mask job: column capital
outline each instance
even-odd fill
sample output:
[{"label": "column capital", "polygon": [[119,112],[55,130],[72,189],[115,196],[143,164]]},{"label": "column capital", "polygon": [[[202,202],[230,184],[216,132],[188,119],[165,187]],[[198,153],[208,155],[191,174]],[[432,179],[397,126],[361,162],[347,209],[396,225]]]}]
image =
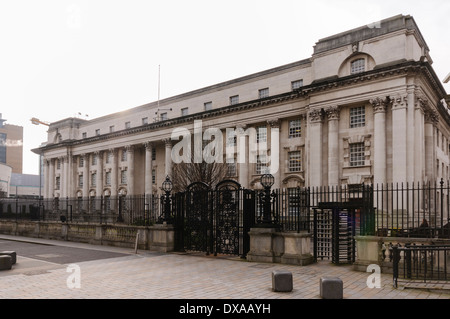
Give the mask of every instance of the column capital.
[{"label": "column capital", "polygon": [[425,123],[436,125],[437,125],[438,121],[439,121],[439,117],[438,113],[434,110],[430,109],[426,109],[424,112],[424,117]]},{"label": "column capital", "polygon": [[369,102],[372,105],[374,109],[374,113],[385,113],[386,111],[389,106],[392,106],[393,102],[393,101],[391,98],[387,97],[383,98],[377,97],[376,98],[370,99]]},{"label": "column capital", "polygon": [[316,109],[309,112],[309,119],[311,123],[320,123],[323,121],[325,114],[325,112],[323,108],[321,109]]},{"label": "column capital", "polygon": [[416,109],[419,109],[423,111],[424,112],[429,109],[429,106],[428,99],[427,99],[422,95],[416,95],[415,100],[415,105]]},{"label": "column capital", "polygon": [[277,118],[275,119],[267,120],[267,122],[270,126],[272,128],[280,128],[281,121]]},{"label": "column capital", "polygon": [[148,150],[151,151],[153,149],[154,143],[149,141],[145,142],[144,141],[143,145],[147,151]]},{"label": "column capital", "polygon": [[340,116],[340,107],[338,106],[331,106],[326,109],[326,114],[328,118],[329,122],[331,120],[339,120]]},{"label": "column capital", "polygon": [[172,147],[172,142],[171,138],[166,138],[162,139],[162,140],[166,147]]},{"label": "column capital", "polygon": [[390,100],[392,100],[392,108],[393,110],[402,109],[407,107],[407,95],[405,94],[397,94],[396,96],[392,96],[391,95]]}]

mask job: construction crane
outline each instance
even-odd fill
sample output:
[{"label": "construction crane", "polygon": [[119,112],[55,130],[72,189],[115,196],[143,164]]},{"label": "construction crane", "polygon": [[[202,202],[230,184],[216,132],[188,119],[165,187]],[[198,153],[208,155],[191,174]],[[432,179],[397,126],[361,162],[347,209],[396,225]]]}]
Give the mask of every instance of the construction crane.
[{"label": "construction crane", "polygon": [[34,117],[31,120],[32,124],[36,125],[40,125],[41,123],[41,125],[50,126],[50,124],[46,122],[44,122]]}]

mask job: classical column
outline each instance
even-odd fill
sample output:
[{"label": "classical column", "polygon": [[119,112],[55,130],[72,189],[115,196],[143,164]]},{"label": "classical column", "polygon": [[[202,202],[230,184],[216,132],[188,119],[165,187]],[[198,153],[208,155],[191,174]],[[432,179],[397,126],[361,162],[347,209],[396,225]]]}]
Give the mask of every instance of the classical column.
[{"label": "classical column", "polygon": [[249,146],[249,133],[246,131],[247,127],[246,125],[238,125],[237,128],[237,148],[238,152],[237,157],[237,161],[239,169],[239,174],[238,178],[240,185],[244,188],[249,188],[249,151],[250,153]]},{"label": "classical column", "polygon": [[68,169],[66,159],[67,161],[67,157],[65,156],[63,156],[59,158],[61,165],[60,189],[60,193],[62,198],[66,198],[68,196],[67,191],[67,173]]},{"label": "classical column", "polygon": [[172,178],[172,156],[171,158],[172,150],[172,142],[170,138],[166,138],[168,139],[163,139],[163,141],[165,145],[165,176],[170,176],[168,177]]},{"label": "classical column", "polygon": [[270,162],[271,174],[275,177],[273,188],[277,189],[281,187],[281,166],[280,168],[281,161],[280,157],[281,133],[280,135],[281,127],[279,118],[274,120],[267,121],[270,126],[271,130],[270,139],[270,146],[267,148],[270,148]]},{"label": "classical column", "polygon": [[73,160],[73,156],[71,152],[69,150],[67,157],[67,166],[68,164],[67,171],[67,196],[71,197],[75,197],[74,190],[74,173]]},{"label": "classical column", "polygon": [[128,195],[135,195],[134,186],[135,174],[134,169],[135,165],[134,160],[135,160],[134,151],[134,147],[135,146],[131,145],[126,147],[127,152],[128,156],[127,160],[128,162],[128,173],[127,171],[128,177],[127,183],[128,185]]},{"label": "classical column", "polygon": [[96,196],[99,197],[102,195],[103,191],[103,153],[102,151],[98,151],[95,153],[97,157],[97,172],[96,191]]},{"label": "classical column", "polygon": [[49,169],[48,188],[48,198],[52,199],[54,198],[55,180],[55,159],[50,159],[49,162]]},{"label": "classical column", "polygon": [[111,154],[112,159],[111,178],[111,197],[114,197],[118,195],[118,153],[117,149],[110,149],[109,151]]},{"label": "classical column", "polygon": [[152,156],[153,144],[149,142],[145,142],[147,143],[144,143],[145,151],[145,171],[144,186],[146,198],[150,195],[152,194],[152,169],[153,171],[152,164]]},{"label": "classical column", "polygon": [[43,186],[44,184],[43,191],[43,198],[45,199],[49,198],[49,188],[48,186],[50,181],[49,174],[50,170],[49,167],[49,163],[50,161],[46,159],[43,160],[44,166],[43,164],[44,170],[44,175]]},{"label": "classical column", "polygon": [[310,172],[309,171],[310,179],[310,186],[322,186],[323,184],[322,157],[323,159],[322,148],[322,130],[324,113],[324,109],[318,109],[312,110],[309,114],[309,119],[310,123],[309,130],[309,138],[310,150],[309,154]]},{"label": "classical column", "polygon": [[425,111],[428,106],[428,101],[422,97],[416,95],[415,112],[415,127],[414,134],[415,138],[414,159],[415,164],[414,181],[417,182],[423,182],[425,175],[425,139]]},{"label": "classical column", "polygon": [[340,111],[339,107],[331,107],[326,110],[326,112],[328,119],[328,186],[337,186],[340,184],[339,181],[339,121]]},{"label": "classical column", "polygon": [[386,163],[387,159],[386,134],[386,112],[388,105],[392,105],[392,101],[388,98],[376,98],[369,101],[373,105],[374,119],[374,156],[373,165],[374,185],[380,184],[380,187],[387,182],[387,167]]},{"label": "classical column", "polygon": [[407,181],[407,110],[407,102],[406,95],[398,95],[392,98],[393,102],[392,111],[392,143],[393,147],[392,154],[393,152],[392,159],[393,163],[392,168],[392,175],[393,173],[392,181],[400,183]]},{"label": "classical column", "polygon": [[81,155],[84,157],[83,172],[83,196],[84,198],[88,198],[89,196],[89,179],[90,181],[89,175],[90,171],[89,170],[89,161],[90,157],[89,154],[88,154]]},{"label": "classical column", "polygon": [[406,130],[407,137],[407,156],[406,154],[407,162],[407,177],[405,181],[410,182],[414,182],[414,176],[416,164],[415,161],[415,153],[414,151],[417,146],[415,143],[415,135],[416,126],[415,128],[415,100],[414,85],[409,85],[407,89],[407,94],[406,98],[407,104],[407,126],[406,124],[407,132]]},{"label": "classical column", "polygon": [[437,112],[429,108],[424,112],[425,118],[424,120],[425,124],[425,174],[427,181],[432,182],[432,183],[436,180],[437,176],[437,172],[435,172],[435,165],[436,161],[435,152],[435,139],[434,134],[439,118]]}]

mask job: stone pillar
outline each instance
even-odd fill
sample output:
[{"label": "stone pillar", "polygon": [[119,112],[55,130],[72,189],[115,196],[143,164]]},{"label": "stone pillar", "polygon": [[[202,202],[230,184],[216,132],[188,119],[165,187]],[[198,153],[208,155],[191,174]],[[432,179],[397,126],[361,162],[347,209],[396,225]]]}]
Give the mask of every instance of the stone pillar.
[{"label": "stone pillar", "polygon": [[323,159],[322,148],[322,130],[324,110],[322,109],[315,109],[317,110],[312,110],[309,114],[310,125],[309,129],[310,143],[309,159],[310,169],[309,176],[310,174],[310,186],[322,186],[323,184],[322,157]]},{"label": "stone pillar", "polygon": [[43,197],[44,199],[49,198],[49,188],[48,186],[50,181],[49,176],[49,160],[45,159],[43,161],[44,179],[43,184],[44,182],[43,193]]},{"label": "stone pillar", "polygon": [[392,124],[393,150],[392,160],[393,162],[392,167],[393,177],[391,181],[401,183],[407,181],[407,133],[407,101],[405,95],[399,95],[393,98],[392,115]]},{"label": "stone pillar", "polygon": [[244,188],[249,188],[249,151],[250,153],[249,146],[249,139],[248,132],[246,132],[247,125],[241,125],[237,127],[237,140],[238,154],[237,161],[239,169],[239,181],[240,185]]},{"label": "stone pillar", "polygon": [[339,179],[339,121],[340,111],[339,107],[329,107],[326,112],[328,117],[328,186],[337,186],[340,184]]},{"label": "stone pillar", "polygon": [[147,143],[144,143],[145,151],[145,177],[144,179],[145,193],[147,199],[152,193],[152,169],[153,171],[152,162],[152,156],[153,144],[149,142],[145,142]]},{"label": "stone pillar", "polygon": [[117,149],[111,149],[108,151],[110,151],[112,159],[111,178],[111,197],[116,197],[118,194],[118,153]]},{"label": "stone pillar", "polygon": [[172,160],[171,156],[172,150],[172,142],[170,138],[168,138],[163,140],[164,144],[165,142],[165,176],[170,176],[168,177],[172,178]]},{"label": "stone pillar", "polygon": [[414,182],[414,175],[416,166],[414,152],[415,148],[419,146],[415,144],[415,132],[416,128],[415,123],[415,117],[414,113],[415,109],[415,102],[414,85],[408,86],[406,99],[407,103],[407,123],[406,128],[407,128],[406,132],[407,136],[407,178],[404,180],[409,183]]},{"label": "stone pillar", "polygon": [[422,97],[416,96],[415,113],[415,128],[414,132],[415,138],[415,152],[414,156],[415,160],[414,182],[423,182],[425,177],[425,139],[425,111],[428,105],[428,101]]},{"label": "stone pillar", "polygon": [[96,195],[97,197],[101,197],[103,190],[103,153],[102,151],[98,151],[96,152],[97,160],[97,172],[96,191]]},{"label": "stone pillar", "polygon": [[436,161],[435,150],[435,139],[434,135],[435,127],[438,121],[438,116],[437,112],[431,109],[427,109],[425,112],[425,170],[425,174],[427,181],[434,183],[437,177],[437,172],[435,172],[435,165]]},{"label": "stone pillar", "polygon": [[135,147],[131,145],[126,147],[127,152],[128,156],[127,161],[128,159],[128,173],[127,171],[128,177],[127,183],[128,185],[128,195],[135,195],[134,186],[134,182],[135,168],[134,170],[135,165],[134,160],[135,162],[134,148]]},{"label": "stone pillar", "polygon": [[[281,124],[279,119],[271,120],[267,121],[271,128],[270,141],[270,146],[267,147],[270,149],[270,161],[271,173],[274,177],[274,183],[273,188],[278,190],[281,186],[281,152],[280,154],[281,136],[280,132],[281,130]],[[273,134],[272,130],[277,130],[279,134],[274,133]],[[277,139],[272,141],[272,138]]]},{"label": "stone pillar", "polygon": [[75,197],[74,190],[74,173],[73,160],[73,156],[71,152],[68,152],[67,160],[68,164],[67,175],[67,196],[71,197]]},{"label": "stone pillar", "polygon": [[89,174],[90,174],[89,167],[89,162],[90,158],[89,154],[83,154],[82,156],[84,157],[83,172],[83,197],[85,198],[89,198],[89,179],[90,181]]},{"label": "stone pillar", "polygon": [[52,199],[54,198],[55,180],[55,159],[50,159],[49,162],[49,170],[48,189],[48,198]]},{"label": "stone pillar", "polygon": [[386,112],[388,105],[392,104],[390,99],[376,98],[369,101],[373,105],[374,119],[374,153],[373,168],[374,182],[375,188],[378,183],[380,186],[387,182],[387,168],[386,163],[387,159],[386,134]]}]

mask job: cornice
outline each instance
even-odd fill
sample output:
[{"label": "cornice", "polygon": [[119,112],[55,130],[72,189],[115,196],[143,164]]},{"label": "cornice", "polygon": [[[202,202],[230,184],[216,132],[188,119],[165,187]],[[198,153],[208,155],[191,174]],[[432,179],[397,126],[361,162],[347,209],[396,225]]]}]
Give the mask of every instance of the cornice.
[{"label": "cornice", "polygon": [[303,99],[310,95],[338,89],[344,87],[391,77],[410,75],[419,73],[425,76],[431,83],[437,92],[438,96],[444,98],[446,95],[445,90],[428,62],[407,61],[402,63],[340,78],[327,79],[323,81],[319,80],[311,84],[289,92],[261,99],[244,102],[194,114],[158,122],[92,137],[79,140],[64,140],[57,144],[53,143],[44,146],[33,150],[36,154],[43,151],[63,147],[69,147],[98,142],[160,129],[173,127],[185,123],[192,123],[196,120],[201,120],[259,108],[281,103]]}]

